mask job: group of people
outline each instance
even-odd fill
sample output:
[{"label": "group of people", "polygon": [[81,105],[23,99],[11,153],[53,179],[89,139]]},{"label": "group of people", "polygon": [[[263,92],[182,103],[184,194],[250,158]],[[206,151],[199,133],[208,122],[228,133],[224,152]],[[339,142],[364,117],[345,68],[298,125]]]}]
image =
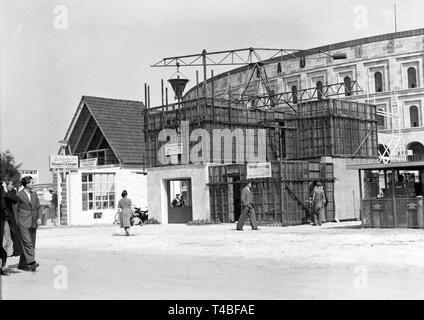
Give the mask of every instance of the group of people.
[{"label": "group of people", "polygon": [[[242,231],[246,219],[249,218],[250,223],[252,230],[259,230],[256,218],[254,209],[252,187],[252,183],[249,181],[246,185],[241,192],[241,213],[239,218],[237,224],[236,230]],[[326,195],[321,182],[316,182],[310,199],[312,206],[311,211],[313,220],[312,225],[320,225],[325,222],[325,207],[327,203]]]},{"label": "group of people", "polygon": [[0,252],[2,264],[1,267],[1,276],[10,276],[7,266],[7,258],[11,256],[20,256],[18,269],[29,271],[36,271],[40,264],[35,259],[35,254],[36,234],[37,228],[41,223],[41,216],[42,214],[40,202],[37,194],[33,189],[34,182],[31,176],[26,176],[21,179],[22,190],[17,191],[11,179],[2,177],[1,197],[0,228]]}]

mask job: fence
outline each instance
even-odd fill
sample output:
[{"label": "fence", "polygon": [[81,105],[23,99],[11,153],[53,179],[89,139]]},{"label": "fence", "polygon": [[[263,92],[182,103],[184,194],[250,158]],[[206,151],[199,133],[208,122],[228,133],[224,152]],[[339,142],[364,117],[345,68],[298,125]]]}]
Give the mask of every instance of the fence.
[{"label": "fence", "polygon": [[423,197],[417,197],[415,198],[394,198],[385,198],[363,199],[362,202],[362,223],[363,227],[382,228],[424,228],[423,201]]},{"label": "fence", "polygon": [[[322,181],[328,202],[326,209],[326,221],[335,221],[333,163],[319,163],[304,161],[276,161],[271,163],[272,178],[250,179],[253,183],[254,206],[259,223],[263,224],[290,225],[297,225],[310,221],[310,209],[308,201],[313,190],[314,182]],[[240,213],[240,192],[247,180],[246,165],[240,164],[233,165],[221,165],[209,167],[209,182],[211,210],[211,220],[223,222],[234,222]]]}]

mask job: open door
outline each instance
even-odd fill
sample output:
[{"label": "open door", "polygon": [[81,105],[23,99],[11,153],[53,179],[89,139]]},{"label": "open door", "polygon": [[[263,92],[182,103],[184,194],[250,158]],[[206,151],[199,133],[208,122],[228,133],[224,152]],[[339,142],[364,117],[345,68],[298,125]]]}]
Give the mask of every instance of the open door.
[{"label": "open door", "polygon": [[167,196],[168,202],[168,223],[187,223],[193,220],[192,211],[192,196],[191,179],[179,179],[177,180],[170,180],[166,181]]}]

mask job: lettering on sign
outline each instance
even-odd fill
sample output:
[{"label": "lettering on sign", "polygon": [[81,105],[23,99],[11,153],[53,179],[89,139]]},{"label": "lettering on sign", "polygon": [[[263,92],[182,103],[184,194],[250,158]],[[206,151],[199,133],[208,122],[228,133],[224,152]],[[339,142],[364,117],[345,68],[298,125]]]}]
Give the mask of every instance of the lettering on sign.
[{"label": "lettering on sign", "polygon": [[375,210],[382,210],[382,204],[380,203],[373,203],[372,205],[372,209]]},{"label": "lettering on sign", "polygon": [[50,158],[50,169],[77,169],[78,167],[78,156],[73,156],[55,155],[51,155]]},{"label": "lettering on sign", "polygon": [[97,158],[92,158],[90,159],[81,159],[80,162],[80,168],[95,167],[97,166]]},{"label": "lettering on sign", "polygon": [[406,203],[406,206],[408,210],[417,210],[418,206],[417,203],[413,202],[408,202],[410,203]]},{"label": "lettering on sign", "polygon": [[271,169],[271,165],[270,161],[265,163],[251,163],[247,164],[247,179],[258,178],[262,178],[271,177],[272,175]]},{"label": "lettering on sign", "polygon": [[182,147],[181,143],[173,143],[171,144],[169,143],[165,145],[165,154],[166,156],[182,154]]}]

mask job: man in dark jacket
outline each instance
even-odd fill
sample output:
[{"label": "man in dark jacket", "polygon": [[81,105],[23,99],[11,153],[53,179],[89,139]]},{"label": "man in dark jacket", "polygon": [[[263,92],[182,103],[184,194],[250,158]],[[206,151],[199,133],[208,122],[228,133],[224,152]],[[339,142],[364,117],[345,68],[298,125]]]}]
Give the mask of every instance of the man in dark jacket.
[{"label": "man in dark jacket", "polygon": [[[2,262],[1,271],[1,275],[6,276],[10,275],[6,268],[7,262],[7,256],[20,256],[23,252],[21,239],[13,210],[13,204],[17,203],[19,200],[16,195],[16,190],[13,189],[12,181],[3,181],[1,190],[1,201],[0,224],[0,253]],[[6,246],[9,244],[3,243],[3,241],[5,235],[5,231],[6,225],[8,230],[7,235],[8,239],[13,244],[9,247]],[[13,250],[13,252],[8,254],[9,250]],[[7,247],[7,250],[4,248]]]},{"label": "man in dark jacket", "polygon": [[20,199],[17,205],[17,217],[19,229],[21,234],[24,252],[20,257],[18,268],[24,270],[31,271],[35,271],[39,265],[35,260],[35,253],[36,233],[37,227],[41,222],[41,207],[37,193],[33,189],[33,181],[32,177],[29,176],[22,178],[21,183],[24,189],[18,192],[17,195]]},{"label": "man in dark jacket", "polygon": [[242,231],[244,223],[247,217],[249,217],[250,223],[253,231],[254,230],[258,230],[255,214],[253,206],[253,194],[251,190],[252,185],[250,181],[249,181],[246,186],[242,189],[241,194],[241,212],[237,225],[237,230]]}]

